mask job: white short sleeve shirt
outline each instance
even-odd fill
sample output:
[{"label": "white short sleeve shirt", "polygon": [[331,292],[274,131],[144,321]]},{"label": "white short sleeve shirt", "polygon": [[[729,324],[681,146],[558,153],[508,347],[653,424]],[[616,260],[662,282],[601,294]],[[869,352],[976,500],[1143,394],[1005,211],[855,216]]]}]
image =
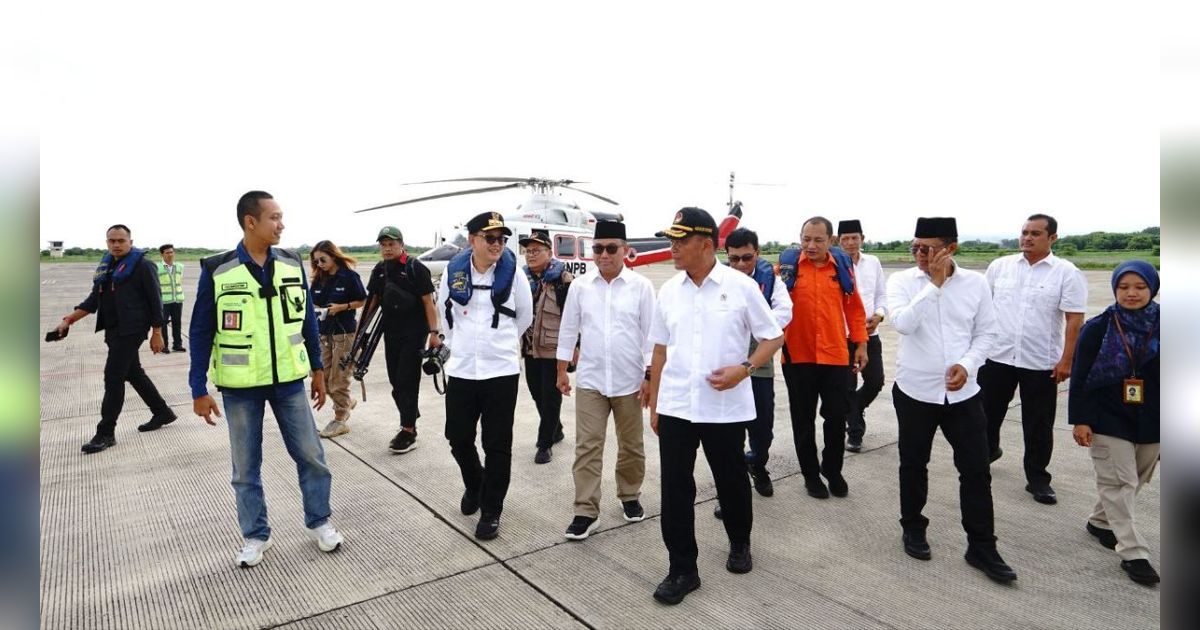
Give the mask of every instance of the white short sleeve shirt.
[{"label": "white short sleeve shirt", "polygon": [[1052,370],[1061,358],[1064,347],[1064,313],[1085,313],[1087,301],[1087,286],[1084,277],[1073,264],[1051,254],[1031,266],[1021,253],[996,259],[988,267],[986,275],[991,291],[998,321],[998,337],[989,359],[1019,368],[1034,370]]}]

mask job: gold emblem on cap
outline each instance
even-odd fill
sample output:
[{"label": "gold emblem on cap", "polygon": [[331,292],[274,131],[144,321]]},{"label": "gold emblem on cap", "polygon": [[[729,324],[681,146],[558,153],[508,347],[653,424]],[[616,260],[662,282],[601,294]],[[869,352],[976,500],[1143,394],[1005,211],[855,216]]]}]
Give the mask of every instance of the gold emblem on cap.
[{"label": "gold emblem on cap", "polygon": [[678,211],[680,212],[677,212],[673,220],[673,222],[677,223],[681,221],[682,219],[682,211]]}]

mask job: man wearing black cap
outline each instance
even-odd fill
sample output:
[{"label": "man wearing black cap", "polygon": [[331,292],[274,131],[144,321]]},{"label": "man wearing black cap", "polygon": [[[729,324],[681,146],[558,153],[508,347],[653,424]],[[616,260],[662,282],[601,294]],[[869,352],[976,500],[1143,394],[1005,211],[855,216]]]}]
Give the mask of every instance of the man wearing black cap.
[{"label": "man wearing black cap", "polygon": [[428,268],[414,257],[407,255],[401,231],[395,226],[384,226],[377,235],[382,260],[372,270],[367,288],[368,294],[363,320],[376,308],[381,308],[388,379],[392,387],[392,397],[400,415],[401,427],[389,444],[390,452],[400,454],[416,449],[416,421],[420,416],[418,405],[420,385],[422,355],[427,343],[431,348],[440,345],[437,314],[433,301],[435,291]]},{"label": "man wearing black cap", "polygon": [[540,419],[534,463],[545,464],[552,460],[551,446],[564,438],[560,416],[562,396],[556,385],[557,368],[555,359],[562,312],[573,277],[562,262],[552,257],[549,231],[542,229],[533,229],[530,235],[519,240],[526,262],[524,273],[532,292],[534,318],[532,324],[522,337],[522,347],[527,385],[536,405]]},{"label": "man wearing black cap", "polygon": [[[652,429],[660,436],[660,460],[662,484],[662,535],[670,557],[669,573],[653,594],[658,601],[676,605],[699,586],[694,520],[695,483],[693,474],[697,448],[702,445],[713,475],[731,548],[725,568],[734,574],[751,571],[750,535],[752,524],[751,491],[743,447],[747,428],[756,415],[750,377],[756,368],[766,363],[783,344],[783,333],[756,283],[746,274],[716,263],[715,253],[719,239],[716,223],[708,212],[698,208],[685,208],[676,213],[672,227],[656,235],[669,237],[675,268],[682,271],[662,285],[648,340],[654,344],[649,402]],[[746,359],[746,343],[751,336],[760,342],[755,352]]]},{"label": "man wearing black cap", "polygon": [[842,220],[838,227],[839,243],[843,251],[850,256],[854,264],[855,283],[862,301],[866,318],[868,363],[861,372],[863,384],[858,388],[858,374],[851,372],[849,376],[849,409],[847,415],[847,438],[846,451],[860,452],[865,431],[865,410],[874,400],[883,387],[884,375],[881,343],[877,328],[887,315],[887,295],[886,280],[878,257],[862,252],[864,236],[860,220]]},{"label": "man wearing black cap", "polygon": [[935,434],[939,427],[954,451],[954,463],[959,473],[961,521],[969,539],[965,560],[997,582],[1011,582],[1017,576],[997,553],[988,454],[987,423],[976,375],[994,344],[996,322],[990,289],[982,274],[958,267],[952,258],[957,248],[956,221],[952,218],[919,218],[911,250],[918,266],[892,275],[888,282],[888,303],[894,326],[901,336],[893,394],[899,429],[901,516],[904,551],[915,559],[928,560],[932,554],[925,535],[928,519],[922,515],[928,492],[927,467]]},{"label": "man wearing black cap", "polygon": [[654,314],[655,289],[648,278],[627,268],[624,262],[630,251],[623,222],[603,221],[596,224],[592,251],[597,273],[584,275],[574,281],[564,308],[557,352],[557,384],[563,395],[570,395],[569,362],[578,356],[575,459],[572,469],[575,490],[574,517],[563,535],[570,540],[585,540],[596,527],[600,512],[601,485],[605,439],[609,415],[612,415],[617,447],[615,482],[625,521],[642,521],[646,516],[639,499],[645,472],[642,408],[649,394],[648,368],[650,349],[647,339]]},{"label": "man wearing black cap", "polygon": [[[467,222],[470,247],[457,254],[447,265],[438,293],[439,313],[451,353],[444,369],[448,378],[446,388],[446,435],[466,488],[459,507],[465,516],[481,511],[474,537],[486,541],[498,535],[499,521],[510,478],[513,423],[520,370],[520,338],[533,320],[530,284],[517,276],[516,254],[505,246],[512,233],[499,213],[485,212]],[[482,466],[475,445],[478,424],[486,460]]]}]

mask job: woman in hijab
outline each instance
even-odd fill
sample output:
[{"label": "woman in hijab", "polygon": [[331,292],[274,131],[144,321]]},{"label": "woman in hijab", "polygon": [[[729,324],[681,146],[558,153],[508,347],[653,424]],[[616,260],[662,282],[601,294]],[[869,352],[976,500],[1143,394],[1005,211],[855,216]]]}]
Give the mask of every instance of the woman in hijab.
[{"label": "woman in hijab", "polygon": [[354,269],[355,259],[343,253],[337,245],[326,239],[316,244],[310,254],[312,269],[311,293],[313,305],[319,310],[320,341],[326,389],[334,404],[335,418],[319,433],[321,437],[330,438],[349,432],[347,422],[356,401],[350,396],[349,379],[351,368],[340,366],[341,359],[350,352],[356,332],[355,310],[364,304],[366,293],[359,275]]},{"label": "woman in hijab", "polygon": [[1145,540],[1134,527],[1134,510],[1137,492],[1150,481],[1158,461],[1160,436],[1159,306],[1153,299],[1159,291],[1159,275],[1153,266],[1143,261],[1128,261],[1115,268],[1111,281],[1116,302],[1099,315],[1086,322],[1079,334],[1070,381],[1068,414],[1076,443],[1090,449],[1095,471],[1099,499],[1085,527],[1103,546],[1115,550],[1128,577],[1137,583],[1151,585],[1159,582],[1159,576],[1149,561],[1150,553]]}]

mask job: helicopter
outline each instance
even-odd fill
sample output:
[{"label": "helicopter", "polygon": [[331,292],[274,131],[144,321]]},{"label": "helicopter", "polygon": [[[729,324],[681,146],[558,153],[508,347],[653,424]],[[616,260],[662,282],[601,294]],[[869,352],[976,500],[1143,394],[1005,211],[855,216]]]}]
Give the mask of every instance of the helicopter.
[{"label": "helicopter", "polygon": [[[569,179],[559,179],[504,177],[470,177],[407,183],[403,185],[479,182],[502,184],[419,197],[358,210],[356,214],[366,212],[449,197],[525,188],[531,192],[528,200],[518,205],[514,211],[504,212],[505,223],[513,232],[513,237],[508,240],[507,247],[520,256],[519,241],[529,236],[533,229],[546,230],[550,235],[553,256],[564,263],[567,269],[577,276],[596,272],[591,248],[596,222],[609,220],[624,221],[622,213],[583,209],[578,203],[566,199],[560,189],[578,192],[615,206],[620,204],[611,198],[576,187],[580,182]],[[435,280],[439,278],[450,260],[468,245],[467,234],[463,223],[452,227],[449,239],[436,234],[434,247],[415,257],[427,267]],[[626,266],[635,267],[670,260],[670,240],[663,237],[629,238],[630,252],[625,261]],[[719,247],[723,247],[725,237],[736,228],[742,216],[742,204],[733,200],[733,174],[731,171],[728,212],[718,227]]]}]

